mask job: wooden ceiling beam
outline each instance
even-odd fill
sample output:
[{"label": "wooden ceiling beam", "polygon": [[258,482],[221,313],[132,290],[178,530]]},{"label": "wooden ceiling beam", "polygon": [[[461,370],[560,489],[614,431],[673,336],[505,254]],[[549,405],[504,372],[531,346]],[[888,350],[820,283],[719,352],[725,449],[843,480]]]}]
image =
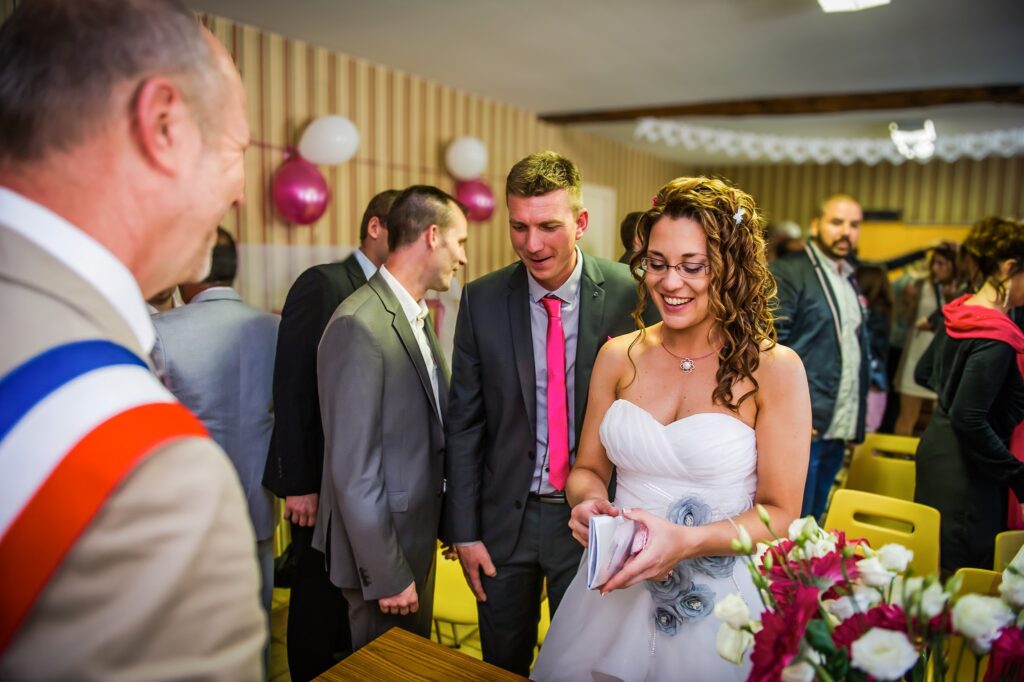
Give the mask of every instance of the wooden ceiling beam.
[{"label": "wooden ceiling beam", "polygon": [[639,107],[633,108],[543,114],[538,118],[549,123],[564,124],[618,122],[650,117],[665,118],[692,116],[762,116],[833,113],[852,111],[912,109],[953,104],[990,103],[1024,104],[1024,85],[992,85],[986,86],[894,91],[867,93],[803,96]]}]

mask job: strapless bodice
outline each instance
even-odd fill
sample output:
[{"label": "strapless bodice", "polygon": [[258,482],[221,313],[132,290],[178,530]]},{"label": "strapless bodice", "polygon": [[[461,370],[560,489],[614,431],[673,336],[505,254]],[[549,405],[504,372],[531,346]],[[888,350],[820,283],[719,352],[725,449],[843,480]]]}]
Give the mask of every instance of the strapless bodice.
[{"label": "strapless bodice", "polygon": [[600,427],[600,437],[610,461],[616,466],[617,476],[616,506],[642,507],[661,515],[672,501],[688,495],[698,496],[711,507],[714,520],[733,516],[750,508],[756,486],[756,443],[754,430],[735,417],[719,412],[696,413],[664,426],[644,409],[624,399],[618,399],[608,408]]}]

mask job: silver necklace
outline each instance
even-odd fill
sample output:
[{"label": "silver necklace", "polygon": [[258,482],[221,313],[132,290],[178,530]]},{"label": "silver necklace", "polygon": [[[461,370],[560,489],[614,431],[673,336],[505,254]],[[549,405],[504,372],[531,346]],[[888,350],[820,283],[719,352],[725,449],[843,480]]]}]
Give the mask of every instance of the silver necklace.
[{"label": "silver necklace", "polygon": [[718,352],[721,349],[715,349],[705,354],[693,358],[686,356],[680,356],[674,353],[666,347],[662,339],[660,342],[661,347],[671,356],[679,360],[679,368],[685,373],[690,373],[694,371],[696,361],[705,359]]}]

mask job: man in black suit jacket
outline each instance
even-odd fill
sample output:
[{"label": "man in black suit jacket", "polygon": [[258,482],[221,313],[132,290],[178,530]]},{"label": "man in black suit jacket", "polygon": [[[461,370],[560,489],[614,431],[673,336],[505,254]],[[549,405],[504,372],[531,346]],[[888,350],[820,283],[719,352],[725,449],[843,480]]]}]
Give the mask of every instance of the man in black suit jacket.
[{"label": "man in black suit jacket", "polygon": [[[609,338],[636,329],[630,315],[637,303],[637,286],[624,265],[582,254],[576,245],[588,226],[588,212],[583,208],[579,172],[571,161],[553,152],[539,152],[521,160],[509,173],[506,188],[512,244],[521,261],[469,283],[463,290],[456,329],[446,439],[447,491],[443,525],[446,539],[454,544],[471,587],[477,597],[484,660],[526,676],[536,643],[542,587],[545,578],[551,612],[555,610],[576,571],[582,551],[568,529],[570,510],[564,498],[564,477],[550,476],[552,447],[573,453],[583,422],[592,367],[600,345]],[[564,344],[564,400],[561,416],[548,408],[548,385],[548,325],[559,313]],[[549,410],[556,420],[567,418],[566,443],[549,433]]]},{"label": "man in black suit jacket", "polygon": [[323,555],[310,547],[317,512],[323,464],[324,439],[317,386],[317,348],[328,322],[341,302],[366,283],[388,256],[386,217],[398,190],[387,190],[374,196],[361,219],[359,248],[344,261],[314,266],[301,273],[286,297],[279,329],[273,383],[275,422],[262,484],[285,501],[285,519],[290,520],[295,571],[292,580],[288,622],[288,662],[292,679],[309,680],[331,667],[337,660],[351,650],[346,601],[328,579]]}]

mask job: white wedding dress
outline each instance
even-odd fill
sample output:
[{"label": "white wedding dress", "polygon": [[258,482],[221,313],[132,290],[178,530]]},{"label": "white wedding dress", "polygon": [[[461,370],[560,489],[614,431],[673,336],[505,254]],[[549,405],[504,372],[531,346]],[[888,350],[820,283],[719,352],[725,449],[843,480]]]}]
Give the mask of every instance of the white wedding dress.
[{"label": "white wedding dress", "polygon": [[[598,590],[587,590],[587,556],[560,604],[530,679],[545,681],[744,680],[749,670],[749,652],[744,666],[738,666],[719,657],[714,646],[720,622],[712,613],[714,603],[732,593],[741,593],[755,619],[763,608],[743,560],[720,560],[716,570],[709,571],[684,563],[677,571],[680,583],[692,586],[675,591],[691,609],[667,614],[656,607],[674,599],[660,595],[657,604],[647,582],[601,596]],[[643,408],[620,398],[610,406],[600,426],[600,436],[608,456],[617,469],[616,507],[645,508],[661,516],[678,507],[677,499],[704,504],[705,522],[730,518],[751,508],[756,484],[756,447],[754,430],[736,418],[723,413],[698,413],[664,426]]]}]

